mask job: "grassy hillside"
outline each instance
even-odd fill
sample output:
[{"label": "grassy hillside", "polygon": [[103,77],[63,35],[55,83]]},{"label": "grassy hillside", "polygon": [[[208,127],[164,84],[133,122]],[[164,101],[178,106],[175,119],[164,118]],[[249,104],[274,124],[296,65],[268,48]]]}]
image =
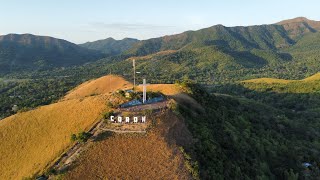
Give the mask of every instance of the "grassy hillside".
[{"label": "grassy hillside", "polygon": [[[149,132],[145,135],[134,134],[122,135],[112,135],[94,143],[88,151],[82,154],[79,160],[74,167],[65,174],[65,179],[77,179],[81,178],[88,179],[94,179],[97,177],[105,179],[113,178],[120,179],[192,179],[185,165],[185,161],[182,153],[178,148],[176,144],[176,138],[169,133],[174,131],[176,136],[182,135],[181,127],[181,120],[176,117],[173,113],[168,112],[159,116],[153,115],[148,117],[151,122],[151,118],[157,119],[157,125]],[[185,136],[184,139],[190,139],[190,137]]]},{"label": "grassy hillside", "polygon": [[243,86],[247,88],[252,90],[263,91],[270,91],[282,93],[319,93],[320,91],[320,73],[318,73],[314,75],[309,77],[302,80],[286,80],[282,79],[264,78],[242,81]]},{"label": "grassy hillside", "polygon": [[[0,121],[0,139],[4,140],[1,142],[0,153],[1,156],[0,161],[0,179],[20,179],[23,177],[28,177],[43,171],[47,165],[59,156],[65,149],[71,145],[70,135],[74,133],[76,134],[89,128],[102,117],[102,113],[107,109],[106,104],[110,97],[105,94],[96,94],[95,88],[87,87],[87,91],[77,89],[72,93],[79,92],[86,92],[80,96],[72,97],[70,93],[65,100],[49,105],[40,107],[34,110],[13,115]],[[112,76],[108,76],[103,79],[112,78],[120,84],[114,86],[114,91],[126,84],[130,87],[130,84],[121,78]],[[91,84],[95,85],[94,81],[90,81]],[[108,91],[112,91],[109,87]],[[100,81],[101,79],[95,80]]]},{"label": "grassy hillside", "polygon": [[64,98],[65,99],[74,99],[81,98],[94,95],[103,94],[109,94],[119,89],[129,89],[133,87],[131,83],[118,76],[108,75],[109,76],[104,76],[93,80],[87,81],[81,84],[69,92],[67,94]]},{"label": "grassy hillside", "polygon": [[92,124],[98,120],[105,108],[105,101],[99,97],[89,97],[83,100],[76,99],[57,103],[51,105],[43,106],[34,110],[23,113],[19,113],[0,121],[0,137],[2,141],[0,149],[1,159],[0,171],[2,172],[0,176],[1,179],[20,179],[23,177],[28,177],[43,170],[50,162],[56,158],[71,144],[70,137],[71,133],[77,133],[89,128]]}]

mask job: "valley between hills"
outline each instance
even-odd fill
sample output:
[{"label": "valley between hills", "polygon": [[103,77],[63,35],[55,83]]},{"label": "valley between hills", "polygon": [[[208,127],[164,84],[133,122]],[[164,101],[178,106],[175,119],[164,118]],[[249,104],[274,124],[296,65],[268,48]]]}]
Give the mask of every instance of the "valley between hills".
[{"label": "valley between hills", "polygon": [[[320,175],[320,65],[320,22],[300,17],[272,24],[264,25],[228,27],[221,25],[217,25],[195,31],[188,31],[178,34],[143,40],[128,38],[117,40],[110,38],[82,44],[76,44],[57,38],[27,34],[0,35],[0,179],[259,179],[318,179]],[[111,123],[111,115],[134,116],[147,116],[147,123]],[[144,105],[121,107],[126,103],[138,102],[143,96],[141,84],[147,78],[147,100],[160,97],[161,101]],[[133,92],[133,60],[135,64],[136,87]]]}]

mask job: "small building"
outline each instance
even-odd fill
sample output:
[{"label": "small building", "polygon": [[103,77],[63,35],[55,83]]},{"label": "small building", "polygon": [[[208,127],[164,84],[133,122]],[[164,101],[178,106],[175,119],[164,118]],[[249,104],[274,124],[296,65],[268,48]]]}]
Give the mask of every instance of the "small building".
[{"label": "small building", "polygon": [[128,98],[132,98],[132,97],[134,93],[134,91],[130,89],[131,90],[125,90],[125,97]]}]

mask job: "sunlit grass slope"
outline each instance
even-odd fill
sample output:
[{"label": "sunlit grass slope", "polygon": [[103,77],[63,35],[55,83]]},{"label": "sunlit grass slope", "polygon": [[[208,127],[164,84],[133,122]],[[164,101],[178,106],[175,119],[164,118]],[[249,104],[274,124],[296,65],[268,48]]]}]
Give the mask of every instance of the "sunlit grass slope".
[{"label": "sunlit grass slope", "polygon": [[130,134],[126,135],[113,135],[110,137],[97,142],[87,151],[82,154],[81,155],[79,160],[74,167],[66,173],[65,179],[132,179],[191,179],[190,175],[185,166],[184,158],[175,144],[168,144],[168,141],[175,141],[175,136],[169,133],[172,131],[180,138],[190,141],[188,138],[189,134],[184,134],[181,129],[184,127],[176,116],[172,113],[167,113],[158,118],[157,127],[149,132],[145,135]]},{"label": "sunlit grass slope", "polygon": [[320,92],[320,73],[317,73],[317,74],[301,80],[286,80],[282,79],[264,78],[242,81],[241,84],[245,87],[252,90],[265,91],[272,91],[284,93],[315,93]]},{"label": "sunlit grass slope", "polygon": [[67,95],[63,101],[49,105],[40,107],[34,110],[17,114],[0,121],[0,139],[1,143],[0,150],[0,179],[20,179],[24,177],[29,177],[37,173],[41,172],[69,146],[71,145],[70,138],[71,134],[86,130],[92,126],[101,116],[106,109],[106,102],[108,98],[108,92],[115,91],[119,89],[132,86],[130,83],[119,77],[115,76],[105,76],[98,79],[87,82],[76,88]]},{"label": "sunlit grass slope", "polygon": [[93,95],[109,93],[114,91],[118,89],[127,89],[132,88],[132,84],[121,77],[112,75],[107,75],[109,76],[104,76],[97,79],[85,82],[77,87],[73,90],[68,93],[65,97],[65,99],[68,99],[81,98]]},{"label": "sunlit grass slope", "polygon": [[96,121],[105,107],[105,102],[100,97],[90,97],[81,101],[77,99],[61,102],[46,106],[44,106],[32,111],[17,114],[0,121],[0,137],[1,141],[0,154],[0,179],[20,179],[23,177],[27,177],[44,169],[48,163],[56,158],[66,148],[70,145],[70,135],[87,129]]}]

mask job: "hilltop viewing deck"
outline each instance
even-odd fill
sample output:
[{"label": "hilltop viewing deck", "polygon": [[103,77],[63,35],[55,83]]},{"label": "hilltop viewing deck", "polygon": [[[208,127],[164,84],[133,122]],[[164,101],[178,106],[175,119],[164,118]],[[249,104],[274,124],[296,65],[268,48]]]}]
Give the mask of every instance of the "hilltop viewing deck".
[{"label": "hilltop viewing deck", "polygon": [[165,101],[158,102],[147,104],[136,105],[134,106],[129,107],[119,108],[120,111],[134,111],[134,112],[146,110],[146,109],[153,110],[166,108],[168,104],[168,100],[163,100]]}]

